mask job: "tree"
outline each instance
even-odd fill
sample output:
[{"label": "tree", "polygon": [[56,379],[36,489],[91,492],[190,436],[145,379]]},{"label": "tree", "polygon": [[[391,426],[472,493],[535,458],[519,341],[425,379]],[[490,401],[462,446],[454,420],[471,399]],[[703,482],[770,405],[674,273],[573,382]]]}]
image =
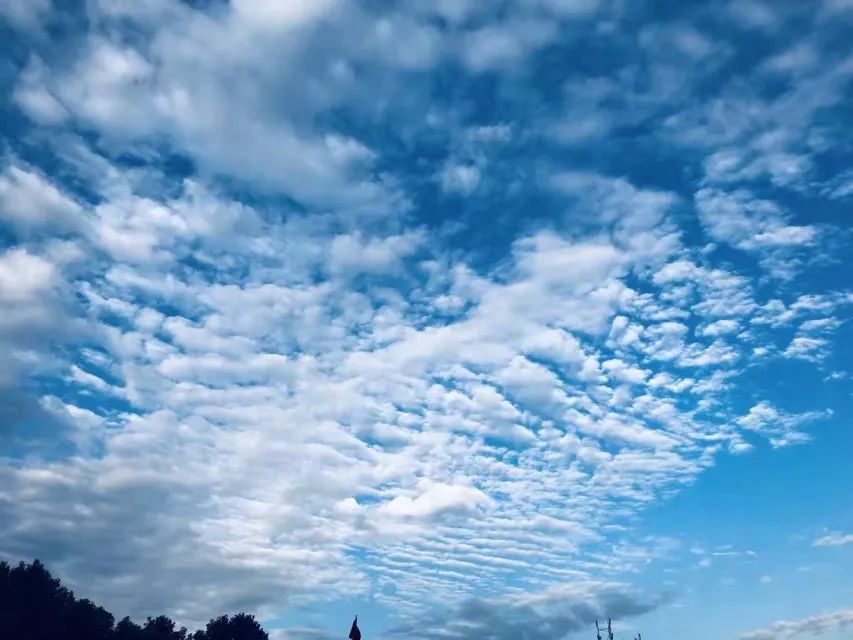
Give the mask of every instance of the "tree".
[{"label": "tree", "polygon": [[22,562],[14,568],[10,568],[6,563],[0,573],[3,585],[0,589],[0,638],[25,638],[29,640],[53,640],[57,638],[72,638],[65,632],[71,605],[74,601],[73,594],[52,577],[39,560],[35,560],[32,564],[28,565]]},{"label": "tree", "polygon": [[129,617],[125,617],[116,624],[112,636],[113,640],[144,640],[143,629],[138,625],[132,621]]},{"label": "tree", "polygon": [[268,640],[268,635],[251,614],[239,613],[230,617],[224,615],[210,620],[202,638],[192,640]]},{"label": "tree", "polygon": [[104,609],[96,605],[88,599],[84,599],[70,602],[65,613],[65,629],[67,637],[71,640],[111,640],[113,633],[114,617]]},{"label": "tree", "polygon": [[173,620],[163,615],[147,619],[144,625],[140,626],[127,617],[114,624],[114,615],[87,599],[76,599],[74,594],[53,577],[39,560],[34,560],[31,564],[21,563],[14,567],[5,562],[0,562],[0,640],[149,640],[269,640],[268,635],[251,614],[239,613],[230,617],[225,615],[210,620],[205,630],[199,630],[189,635],[184,627],[178,628]]},{"label": "tree", "polygon": [[176,623],[166,616],[162,615],[155,618],[149,617],[143,627],[143,640],[186,640],[186,628],[175,629]]}]

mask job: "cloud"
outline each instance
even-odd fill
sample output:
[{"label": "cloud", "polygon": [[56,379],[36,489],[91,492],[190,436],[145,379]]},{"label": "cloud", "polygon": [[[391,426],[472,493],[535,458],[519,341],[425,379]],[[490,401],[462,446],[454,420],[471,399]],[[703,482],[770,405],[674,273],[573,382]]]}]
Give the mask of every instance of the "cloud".
[{"label": "cloud", "polygon": [[30,118],[42,125],[55,125],[60,123],[68,117],[68,112],[58,99],[46,86],[46,76],[49,72],[44,63],[39,57],[33,56],[25,69],[21,72],[13,93],[13,100]]},{"label": "cloud", "polygon": [[[454,280],[407,299],[374,282],[356,291],[350,285],[353,270],[385,279],[393,269],[412,279],[421,265],[407,260],[419,237],[390,233],[335,233],[335,227],[293,224],[282,229],[199,188],[182,186],[172,198],[153,200],[118,192],[91,208],[95,226],[139,230],[148,239],[125,254],[103,243],[103,234],[83,232],[79,239],[103,251],[106,274],[76,283],[97,350],[80,350],[63,369],[69,392],[52,404],[77,452],[99,454],[4,468],[5,495],[20,497],[4,504],[5,522],[14,522],[0,551],[14,557],[37,554],[121,613],[141,615],[179,603],[182,620],[197,621],[211,608],[249,607],[270,612],[284,600],[299,602],[334,593],[339,576],[349,574],[348,589],[366,589],[372,581],[392,580],[397,588],[383,597],[403,607],[469,584],[459,569],[474,566],[498,576],[546,561],[551,580],[579,570],[573,550],[593,537],[594,522],[608,522],[611,504],[646,500],[671,481],[697,473],[701,468],[679,434],[645,423],[641,416],[671,413],[663,399],[631,407],[646,390],[648,375],[633,356],[602,358],[586,332],[605,337],[617,310],[631,299],[619,282],[631,257],[604,240],[574,241],[546,232],[518,240],[508,275],[488,274],[469,284],[468,312],[452,321],[423,318],[424,301],[449,294]],[[31,282],[10,279],[9,295],[22,300],[51,292],[55,272],[38,255],[16,248],[6,261],[25,261]],[[557,454],[562,477],[594,479],[579,497],[585,508],[542,511],[541,504],[562,502],[565,489],[549,478]],[[401,577],[398,565],[422,562],[432,544],[445,549],[441,564]],[[511,445],[524,455],[525,477],[504,461]],[[74,403],[77,392],[101,398],[94,413]],[[127,541],[106,557],[98,551],[114,535]],[[138,584],[171,584],[139,600]],[[373,560],[358,565],[347,551],[355,546]],[[183,580],[169,578],[170,564],[180,556]],[[232,225],[247,221],[244,238],[230,240]],[[76,512],[69,495],[84,496],[88,509]],[[220,282],[209,280],[208,264],[220,264]],[[192,255],[199,268],[185,272],[182,255]],[[62,541],[68,522],[78,531],[72,543]],[[618,391],[599,385],[607,376],[626,388]],[[461,527],[470,541],[461,547],[452,540]],[[197,218],[199,210],[218,213],[215,219]],[[303,273],[323,278],[309,287]],[[201,585],[224,584],[213,595]],[[281,251],[292,242],[304,252]],[[116,583],[115,566],[128,578]]]},{"label": "cloud", "polygon": [[731,2],[727,5],[726,10],[739,25],[743,25],[752,29],[773,29],[777,27],[781,20],[781,16],[770,7],[767,3],[753,0],[748,0],[744,2]]},{"label": "cloud", "polygon": [[[556,640],[573,632],[591,628],[596,620],[610,617],[622,620],[654,610],[665,601],[665,596],[646,602],[619,583],[596,582],[588,583],[581,582],[554,586],[537,593],[512,595],[490,599],[477,598],[464,601],[456,608],[448,611],[430,612],[386,633],[385,637],[438,638],[450,638],[456,640],[465,640],[484,637],[507,639],[530,635],[545,639]],[[443,621],[436,626],[436,620]]]},{"label": "cloud", "polygon": [[807,635],[818,635],[835,631],[842,631],[853,625],[853,610],[842,610],[831,613],[795,620],[775,622],[771,627],[750,632],[739,636],[743,640],[773,640],[781,638],[794,638]]},{"label": "cloud", "polygon": [[474,511],[480,505],[487,504],[492,500],[481,491],[473,487],[463,485],[433,484],[428,482],[423,492],[414,498],[404,495],[397,496],[382,506],[379,511],[393,516],[412,517],[419,518],[436,516],[445,513],[462,513]]},{"label": "cloud", "polygon": [[79,205],[36,172],[16,164],[10,164],[0,176],[0,217],[13,227],[25,233],[29,233],[49,227],[52,232],[67,230],[83,222],[79,219],[81,209]]},{"label": "cloud", "polygon": [[[75,351],[62,370],[69,387],[52,409],[62,419],[79,456],[3,468],[7,496],[3,522],[14,522],[0,551],[13,557],[38,554],[121,613],[143,615],[181,603],[176,615],[193,622],[214,608],[248,607],[272,614],[281,606],[336,596],[341,575],[350,575],[346,588],[362,593],[376,584],[395,586],[380,593],[381,602],[407,611],[414,602],[431,603],[448,593],[471,594],[470,568],[498,580],[511,576],[523,580],[534,564],[548,583],[590,575],[577,551],[614,520],[613,511],[631,513],[711,465],[714,449],[702,443],[706,431],[722,442],[736,437],[679,409],[674,397],[689,388],[711,398],[724,388],[686,382],[663,363],[683,357],[692,366],[729,368],[726,331],[708,345],[664,313],[666,289],[686,277],[699,283],[694,300],[733,313],[749,286],[741,280],[697,266],[632,271],[650,258],[642,249],[620,246],[606,234],[578,239],[549,230],[517,238],[508,260],[481,274],[450,259],[416,231],[341,229],[341,219],[291,218],[285,223],[184,182],[163,198],[142,197],[128,183],[88,208],[94,227],[141,239],[127,246],[105,243],[105,231],[81,232],[78,240],[98,255],[98,274],[75,283],[96,349]],[[35,281],[18,296],[52,292],[51,270],[39,279],[38,255],[17,248]],[[575,610],[496,624],[574,624]],[[461,295],[465,313],[431,316],[437,299]],[[615,208],[628,206],[607,187],[591,201]],[[628,568],[645,562],[647,556],[614,553],[607,559]],[[749,417],[743,426],[776,436],[775,426],[764,420]],[[404,296],[387,284],[392,276],[417,285]],[[106,557],[98,550],[115,535],[128,541]],[[644,278],[648,296],[625,284],[629,275]],[[99,399],[93,412],[74,402],[83,393]],[[144,600],[137,597],[139,584],[164,584]],[[81,496],[90,507],[78,512],[69,496]],[[75,526],[74,543],[64,542],[64,526]],[[641,220],[658,220],[667,213],[640,212]],[[179,557],[183,580],[169,573]],[[636,222],[653,235],[658,224]],[[415,248],[431,258],[413,260]],[[354,287],[354,272],[368,279]],[[695,301],[683,298],[686,315]],[[637,190],[619,181],[626,195]],[[152,561],[152,549],[167,549]],[[117,582],[115,566],[127,577]]]},{"label": "cloud", "polygon": [[701,330],[703,334],[710,337],[716,337],[722,335],[726,335],[737,331],[739,328],[738,322],[730,319],[723,319],[710,323]]},{"label": "cloud", "polygon": [[415,230],[402,235],[391,236],[380,239],[363,240],[358,234],[338,235],[331,241],[329,261],[329,269],[334,273],[353,275],[372,272],[389,274],[400,270],[400,262],[414,253],[423,240],[423,236]]},{"label": "cloud", "polygon": [[[340,156],[340,144],[327,145],[325,141],[346,139],[333,131],[320,137],[286,120],[266,114],[260,107],[266,100],[252,100],[250,94],[273,100],[272,87],[282,88],[283,77],[269,86],[255,72],[246,73],[255,64],[255,54],[242,43],[254,37],[271,55],[276,48],[268,38],[277,31],[298,32],[321,20],[335,3],[312,3],[312,10],[283,10],[268,3],[245,2],[232,5],[217,18],[186,6],[164,4],[162,12],[126,9],[118,10],[108,3],[93,3],[91,10],[98,24],[111,24],[124,12],[148,35],[145,47],[135,47],[93,30],[85,40],[79,56],[61,69],[48,69],[36,61],[21,77],[16,92],[19,105],[38,122],[57,122],[66,114],[115,138],[134,141],[166,136],[180,149],[195,156],[212,171],[226,173],[273,190],[284,190],[312,205],[383,206],[395,199],[392,191],[358,170],[365,157]],[[203,41],[220,43],[218,56],[198,44]],[[278,52],[294,59],[300,55],[298,49]],[[231,81],[241,76],[242,88],[234,92]]]},{"label": "cloud", "polygon": [[476,166],[448,164],[443,169],[439,177],[442,189],[447,193],[459,193],[464,195],[473,192],[477,187],[480,182],[481,176],[480,170]]},{"label": "cloud", "polygon": [[760,433],[767,436],[773,446],[778,447],[810,441],[810,435],[798,430],[799,426],[821,418],[823,414],[819,412],[808,412],[800,414],[792,414],[781,411],[769,403],[761,402],[752,407],[746,415],[737,419],[737,424],[747,430]]},{"label": "cloud", "polygon": [[233,4],[236,19],[253,23],[263,27],[276,29],[297,27],[314,20],[333,10],[338,3],[334,0],[322,0],[318,2],[307,4],[282,4],[266,0],[236,0]]},{"label": "cloud", "polygon": [[462,59],[469,69],[476,72],[494,71],[512,67],[522,61],[535,49],[546,44],[556,36],[556,26],[553,22],[545,20],[522,19],[485,26],[467,33],[462,42]]},{"label": "cloud", "polygon": [[[632,535],[641,512],[693,482],[726,451],[746,453],[757,436],[777,447],[809,439],[808,426],[831,412],[792,413],[785,407],[789,378],[767,380],[766,367],[781,355],[823,379],[822,363],[844,354],[838,338],[851,298],[843,288],[849,237],[833,214],[845,192],[844,118],[849,67],[823,45],[819,18],[779,42],[775,33],[790,17],[784,8],[758,2],[728,4],[713,19],[689,9],[648,19],[611,3],[588,1],[394,3],[132,3],[95,0],[68,14],[57,39],[19,28],[7,74],[16,128],[0,170],[0,400],[4,447],[0,468],[1,557],[40,557],[73,585],[122,614],[171,613],[189,624],[216,610],[252,609],[273,618],[315,602],[366,596],[416,622],[418,610],[447,609],[457,638],[492,630],[511,637],[523,624],[549,638],[589,624],[592,615],[633,615],[656,607],[615,580],[644,570],[672,548]],[[740,415],[730,402],[734,391],[757,400]],[[741,37],[763,39],[746,65]],[[319,635],[310,625],[281,635]]]},{"label": "cloud", "polygon": [[269,629],[269,635],[272,640],[329,640],[338,636],[325,629],[318,627],[294,627],[296,628],[276,629]]},{"label": "cloud", "polygon": [[25,31],[34,31],[41,27],[42,24],[51,9],[51,0],[11,0],[8,2],[4,2],[0,10],[0,14],[9,24],[18,29]]},{"label": "cloud", "polygon": [[828,341],[822,338],[817,338],[802,336],[796,336],[790,343],[783,353],[784,357],[808,360],[819,360],[825,352],[825,348],[828,344]]},{"label": "cloud", "polygon": [[0,299],[7,303],[14,303],[18,304],[42,297],[51,290],[55,282],[55,273],[53,264],[37,255],[32,255],[24,249],[9,249],[0,256]]},{"label": "cloud", "polygon": [[818,538],[813,541],[813,546],[818,547],[832,547],[843,546],[849,544],[853,544],[853,534],[846,534],[839,532],[832,532]]},{"label": "cloud", "polygon": [[778,206],[769,201],[752,198],[749,193],[743,191],[732,194],[726,194],[705,189],[697,191],[697,207],[702,221],[712,239],[728,242],[744,250],[756,250],[777,247],[809,245],[815,240],[817,232],[815,228],[810,226],[792,226],[784,223],[785,216]]}]

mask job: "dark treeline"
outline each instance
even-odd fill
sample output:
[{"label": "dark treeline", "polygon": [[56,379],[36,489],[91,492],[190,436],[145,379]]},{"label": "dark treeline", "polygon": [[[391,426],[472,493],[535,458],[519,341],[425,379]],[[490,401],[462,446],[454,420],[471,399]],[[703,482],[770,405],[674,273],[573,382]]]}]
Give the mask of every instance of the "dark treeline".
[{"label": "dark treeline", "polygon": [[141,626],[126,617],[116,623],[113,615],[88,599],[79,599],[50,574],[41,562],[36,560],[31,564],[21,563],[15,567],[0,561],[0,638],[13,640],[268,640],[268,635],[251,615],[240,613],[230,617],[224,615],[210,620],[205,629],[190,633],[166,616],[150,617]]}]

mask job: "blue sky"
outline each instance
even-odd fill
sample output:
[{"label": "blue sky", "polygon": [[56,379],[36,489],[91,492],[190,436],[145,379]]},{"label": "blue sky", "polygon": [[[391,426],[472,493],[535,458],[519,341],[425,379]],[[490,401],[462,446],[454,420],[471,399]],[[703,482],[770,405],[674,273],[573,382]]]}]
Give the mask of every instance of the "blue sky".
[{"label": "blue sky", "polygon": [[0,558],[40,558],[75,589],[121,615],[170,614],[190,627],[225,611],[255,611],[277,640],[340,637],[357,611],[367,638],[589,638],[592,619],[613,616],[619,637],[755,640],[816,637],[839,640],[853,634],[853,493],[851,411],[853,132],[853,5],[848,0],[708,3],[599,0],[269,1],[6,0],[0,11]]}]

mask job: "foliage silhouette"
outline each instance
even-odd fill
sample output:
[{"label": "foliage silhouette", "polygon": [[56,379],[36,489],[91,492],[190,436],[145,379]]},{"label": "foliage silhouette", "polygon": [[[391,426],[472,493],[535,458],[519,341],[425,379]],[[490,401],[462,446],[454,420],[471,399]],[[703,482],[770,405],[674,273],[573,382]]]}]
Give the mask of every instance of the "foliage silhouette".
[{"label": "foliage silhouette", "polygon": [[269,640],[268,635],[252,615],[241,613],[231,616],[224,615],[211,619],[205,629],[190,634],[167,616],[149,617],[142,626],[125,617],[115,624],[113,615],[88,599],[76,599],[73,593],[52,576],[38,559],[29,564],[22,562],[13,568],[7,562],[0,562],[0,638],[20,640]]},{"label": "foliage silhouette", "polygon": [[187,633],[186,628],[175,629],[175,622],[165,616],[161,615],[154,618],[149,617],[144,625],[142,637],[145,640],[185,640]]},{"label": "foliage silhouette", "polygon": [[113,640],[139,640],[142,636],[143,632],[141,627],[132,621],[129,617],[125,617],[116,624],[112,636]]}]

